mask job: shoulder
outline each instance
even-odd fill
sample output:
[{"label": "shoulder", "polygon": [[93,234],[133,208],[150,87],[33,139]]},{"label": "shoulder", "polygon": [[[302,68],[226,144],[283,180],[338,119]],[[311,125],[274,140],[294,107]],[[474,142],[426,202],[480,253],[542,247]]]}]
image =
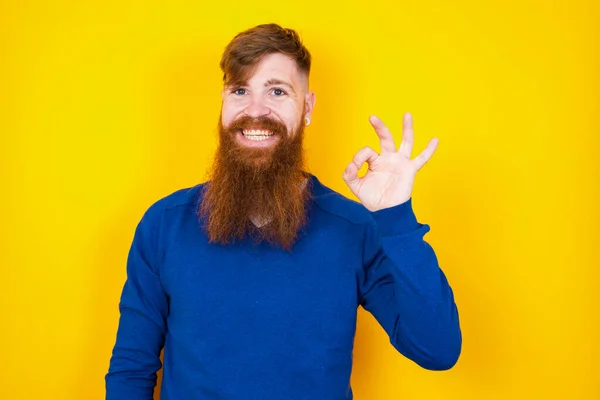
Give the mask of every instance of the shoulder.
[{"label": "shoulder", "polygon": [[206,183],[201,183],[194,186],[180,189],[173,192],[157,200],[152,204],[148,208],[145,213],[143,219],[158,220],[163,213],[174,210],[184,210],[190,208],[196,209],[198,202]]},{"label": "shoulder", "polygon": [[372,217],[370,212],[360,203],[350,199],[330,188],[319,181],[315,176],[311,176],[313,188],[313,204],[321,211],[335,217],[355,225],[363,225],[372,222]]}]

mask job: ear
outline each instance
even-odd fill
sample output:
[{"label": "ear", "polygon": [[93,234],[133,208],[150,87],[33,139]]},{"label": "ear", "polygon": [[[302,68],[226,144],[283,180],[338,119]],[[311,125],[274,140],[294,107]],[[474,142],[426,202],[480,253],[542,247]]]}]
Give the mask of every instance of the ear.
[{"label": "ear", "polygon": [[224,88],[221,93],[222,101],[223,102],[224,102],[226,94],[226,90]]},{"label": "ear", "polygon": [[310,91],[306,93],[305,98],[305,113],[303,117],[307,117],[312,120],[312,114],[316,100],[316,97],[314,91]]}]

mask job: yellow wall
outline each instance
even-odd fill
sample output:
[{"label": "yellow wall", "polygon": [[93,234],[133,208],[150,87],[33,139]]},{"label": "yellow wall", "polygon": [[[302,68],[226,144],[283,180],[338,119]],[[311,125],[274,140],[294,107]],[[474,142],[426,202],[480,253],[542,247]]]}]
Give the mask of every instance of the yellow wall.
[{"label": "yellow wall", "polygon": [[597,0],[484,2],[473,0],[372,1],[326,5],[325,1],[277,2],[229,2],[208,6],[201,2],[117,1],[7,1],[0,3],[0,69],[1,265],[0,397],[8,399],[100,399],[118,320],[118,301],[125,275],[125,260],[134,229],[146,207],[160,197],[203,180],[216,143],[215,130],[220,104],[219,54],[235,33],[260,23],[273,21],[298,29],[315,58],[311,84],[318,97],[306,144],[311,170],[327,184],[349,195],[340,175],[354,152],[364,145],[378,146],[367,116],[378,113],[399,139],[403,111],[414,113],[417,152],[434,136],[441,138],[437,153],[417,177],[414,198],[417,217],[432,226],[427,236],[455,290],[464,336],[463,354],[455,369],[444,373],[424,371],[395,352],[370,314],[360,312],[353,383],[357,399],[600,399],[598,293],[600,259],[594,247],[599,244],[600,144],[600,12]]}]

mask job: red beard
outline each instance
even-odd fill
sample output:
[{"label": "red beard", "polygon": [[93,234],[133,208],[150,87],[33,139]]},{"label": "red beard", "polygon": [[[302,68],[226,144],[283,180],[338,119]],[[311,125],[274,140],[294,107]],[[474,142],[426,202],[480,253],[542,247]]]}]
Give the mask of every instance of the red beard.
[{"label": "red beard", "polygon": [[[284,124],[264,116],[256,119],[246,116],[240,118],[224,128],[219,117],[219,146],[216,152],[210,181],[206,186],[199,208],[200,219],[211,243],[229,244],[239,240],[250,238],[256,243],[264,241],[289,251],[297,239],[300,231],[306,224],[311,194],[308,177],[304,170],[304,158],[302,146],[304,126],[301,122],[293,134],[289,135]],[[251,148],[240,145],[235,137],[241,130],[249,128],[272,131],[278,141],[275,145],[268,148]],[[258,227],[252,221],[258,222]]]}]

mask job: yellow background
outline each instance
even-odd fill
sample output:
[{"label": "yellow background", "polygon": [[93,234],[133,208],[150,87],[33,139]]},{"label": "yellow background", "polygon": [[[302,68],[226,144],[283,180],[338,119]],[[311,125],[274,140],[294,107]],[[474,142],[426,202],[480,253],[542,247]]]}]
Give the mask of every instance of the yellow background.
[{"label": "yellow background", "polygon": [[220,107],[221,74],[218,64],[222,50],[235,33],[260,23],[273,21],[299,30],[314,59],[311,85],[318,98],[306,143],[311,171],[327,184],[349,196],[340,174],[355,152],[364,145],[378,146],[367,116],[377,113],[400,138],[402,112],[413,112],[417,155],[433,135],[441,138],[437,153],[418,175],[413,195],[417,217],[432,228],[426,238],[433,246],[455,292],[464,334],[463,354],[455,368],[447,372],[426,372],[396,353],[371,315],[360,312],[352,382],[357,399],[600,399],[598,296],[600,173],[599,149],[600,121],[600,14],[597,0],[480,2],[435,0],[344,2],[203,2],[37,1],[3,1],[0,5],[0,68],[1,264],[0,397],[7,399],[100,399],[118,322],[118,302],[125,275],[125,260],[135,227],[145,209],[160,197],[203,180],[216,144],[216,124]]}]

